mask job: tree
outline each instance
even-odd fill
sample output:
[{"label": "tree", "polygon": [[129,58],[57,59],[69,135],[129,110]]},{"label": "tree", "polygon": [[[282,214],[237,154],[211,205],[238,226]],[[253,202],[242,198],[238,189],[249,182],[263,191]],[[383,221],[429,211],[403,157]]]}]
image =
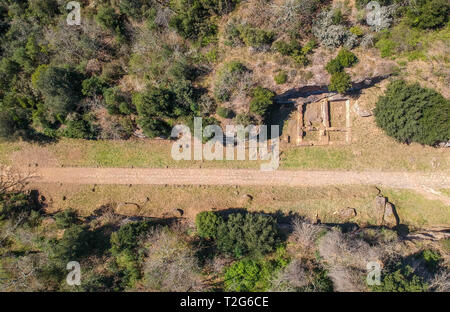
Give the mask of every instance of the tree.
[{"label": "tree", "polygon": [[343,71],[344,68],[348,68],[351,67],[358,62],[358,59],[355,54],[346,49],[341,49],[336,57],[327,64],[325,68],[330,74],[334,74]]},{"label": "tree", "polygon": [[51,258],[59,263],[67,263],[70,261],[80,261],[84,257],[88,255],[92,252],[93,245],[91,232],[85,226],[77,225],[72,225],[71,227],[67,228],[64,232],[63,236],[56,244],[51,250]]},{"label": "tree", "polygon": [[114,259],[119,272],[123,275],[123,282],[124,286],[132,286],[141,276],[141,268],[139,260],[142,256],[137,251],[143,237],[151,228],[151,223],[144,221],[142,222],[135,222],[126,224],[120,227],[118,231],[113,233],[110,240],[111,246],[110,252]]},{"label": "tree", "polygon": [[234,114],[233,110],[225,107],[222,107],[222,106],[217,108],[216,112],[220,117],[228,119],[231,118],[233,118],[235,114]]},{"label": "tree", "polygon": [[44,98],[45,106],[51,113],[65,117],[69,113],[75,110],[81,98],[81,75],[73,69],[69,67],[45,66],[40,66],[33,75],[34,86],[40,91]]},{"label": "tree", "polygon": [[432,29],[441,27],[445,25],[448,21],[448,17],[450,13],[450,3],[446,0],[417,0],[410,5],[407,9],[406,15],[409,25],[419,28],[424,29]]},{"label": "tree", "polygon": [[201,212],[201,213],[197,214],[196,219],[196,225],[199,236],[208,239],[215,239],[217,236],[217,229],[219,225],[224,221],[217,213],[209,211]]},{"label": "tree", "polygon": [[350,89],[352,85],[351,83],[351,79],[350,75],[343,71],[342,71],[334,73],[331,77],[331,79],[330,84],[328,88],[330,91],[336,91],[336,92],[344,94],[345,93]]},{"label": "tree", "polygon": [[273,99],[275,95],[273,92],[267,89],[266,89],[259,86],[253,90],[253,97],[250,103],[250,112],[263,117],[267,115],[268,111],[271,107],[273,103]]},{"label": "tree", "polygon": [[424,292],[428,290],[428,285],[418,276],[414,274],[414,270],[408,265],[399,268],[393,272],[388,273],[383,276],[381,285],[377,286],[372,286],[372,291],[381,292]]},{"label": "tree", "polygon": [[239,213],[235,214],[230,214],[227,220],[219,225],[217,231],[217,245],[218,249],[225,253],[233,255],[238,258],[248,254],[254,254],[258,255],[267,253],[273,251],[277,243],[279,238],[278,228],[276,222],[272,217],[259,214],[244,214]]},{"label": "tree", "polygon": [[246,292],[257,291],[267,291],[270,285],[271,276],[272,276],[276,268],[270,261],[260,261],[249,259],[244,259],[235,263],[226,270],[224,278],[225,282],[224,282],[226,291]]},{"label": "tree", "polygon": [[398,80],[391,83],[388,87],[384,95],[380,97],[376,105],[375,112],[375,118],[377,125],[385,131],[390,136],[403,143],[417,142],[422,144],[431,145],[441,142],[447,142],[450,138],[450,101],[435,91],[427,88],[423,88],[416,84],[408,84],[402,80]]}]

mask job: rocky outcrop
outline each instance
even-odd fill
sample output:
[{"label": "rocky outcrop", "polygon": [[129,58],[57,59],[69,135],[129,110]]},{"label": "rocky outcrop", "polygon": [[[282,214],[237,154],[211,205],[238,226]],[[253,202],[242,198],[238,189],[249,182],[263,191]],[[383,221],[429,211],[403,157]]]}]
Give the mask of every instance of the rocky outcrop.
[{"label": "rocky outcrop", "polygon": [[379,220],[379,224],[383,226],[392,227],[399,225],[400,221],[394,205],[389,202],[387,198],[379,194],[375,199],[374,204],[375,211],[377,216],[377,220]]}]

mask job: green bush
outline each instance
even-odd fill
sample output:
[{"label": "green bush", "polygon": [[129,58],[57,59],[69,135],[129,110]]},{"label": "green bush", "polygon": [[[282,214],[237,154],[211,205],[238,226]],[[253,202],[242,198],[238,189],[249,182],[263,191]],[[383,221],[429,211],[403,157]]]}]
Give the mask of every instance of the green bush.
[{"label": "green bush", "polygon": [[279,71],[274,77],[274,81],[278,84],[283,84],[287,82],[288,76],[286,72],[284,71]]},{"label": "green bush", "polygon": [[51,258],[56,261],[62,263],[67,263],[70,261],[79,261],[89,254],[93,251],[93,247],[92,234],[85,226],[77,225],[72,225],[71,227],[67,228],[64,232],[63,236],[56,244],[52,249]]},{"label": "green bush", "polygon": [[18,220],[21,216],[25,214],[29,214],[33,207],[33,201],[29,195],[21,192],[6,192],[1,194],[0,195],[0,220],[9,219],[14,220]]},{"label": "green bush", "polygon": [[235,263],[226,269],[224,277],[225,290],[228,291],[242,292],[265,291],[269,289],[272,276],[274,275],[278,268],[273,262],[267,261],[247,259],[243,259]]},{"label": "green bush", "polygon": [[241,39],[247,46],[256,47],[270,46],[274,40],[275,35],[273,32],[267,31],[257,28],[252,27],[249,25],[241,26],[239,30]]},{"label": "green bush", "polygon": [[277,223],[272,217],[259,214],[244,214],[238,213],[229,215],[227,220],[219,225],[217,232],[217,246],[219,250],[227,254],[233,255],[239,258],[247,254],[259,255],[268,253],[274,251],[275,247],[279,240],[279,235]]},{"label": "green bush", "polygon": [[31,122],[26,111],[20,108],[11,109],[7,109],[1,108],[1,102],[0,105],[0,138],[11,140],[15,139],[18,137],[26,137],[29,130],[29,126]]},{"label": "green bush", "polygon": [[380,51],[381,55],[381,57],[389,57],[394,55],[395,54],[396,46],[397,46],[395,42],[391,39],[387,37],[385,37],[378,40],[375,45]]},{"label": "green bush", "polygon": [[138,18],[142,16],[141,12],[144,11],[143,6],[143,0],[120,0],[119,5],[120,12],[130,17]]},{"label": "green bush", "polygon": [[233,110],[225,107],[218,107],[216,111],[216,112],[220,117],[228,119],[231,118],[233,118],[234,114]]},{"label": "green bush", "polygon": [[333,74],[332,73],[331,80],[329,87],[328,86],[329,91],[335,91],[342,94],[346,93],[351,87],[352,86],[351,82],[351,78],[350,75],[343,71],[339,72],[337,72]]},{"label": "green bush", "polygon": [[397,269],[396,271],[385,274],[382,278],[381,285],[373,286],[371,288],[372,291],[381,292],[424,292],[428,290],[428,286],[419,276],[415,275],[413,269],[408,265]]},{"label": "green bush", "polygon": [[433,29],[441,27],[447,24],[450,11],[450,3],[446,0],[418,0],[410,3],[412,4],[407,8],[406,13],[407,21],[409,25],[422,29]]},{"label": "green bush", "polygon": [[39,67],[33,75],[34,86],[40,91],[44,98],[45,105],[48,110],[54,114],[64,117],[69,113],[75,110],[81,98],[81,75],[73,69],[68,67],[44,66],[46,67]]},{"label": "green bush", "polygon": [[417,84],[408,84],[402,80],[398,80],[391,83],[388,87],[384,95],[380,97],[376,105],[375,112],[375,118],[377,125],[385,131],[390,136],[403,143],[417,142],[422,144],[433,145],[439,142],[447,142],[450,138],[450,101],[446,99],[440,94],[433,90],[421,87]]},{"label": "green bush", "polygon": [[63,229],[68,228],[77,223],[79,219],[78,220],[78,215],[76,211],[74,209],[70,208],[56,214],[54,218],[55,218],[55,221],[58,228]]},{"label": "green bush", "polygon": [[337,58],[332,59],[329,63],[328,62],[325,68],[330,74],[334,74],[343,71],[344,68],[348,68],[353,66],[354,65],[358,62],[358,59],[355,54],[354,54],[346,49],[341,49],[336,57]]},{"label": "green bush", "polygon": [[423,251],[422,250],[421,256],[422,258],[425,262],[426,267],[431,271],[433,271],[433,272],[437,270],[440,262],[442,261],[442,257],[439,252],[433,250],[427,249]]},{"label": "green bush", "polygon": [[219,225],[224,221],[217,213],[208,211],[206,212],[202,212],[196,215],[196,225],[199,236],[208,239],[215,239],[217,236],[217,229]]},{"label": "green bush", "polygon": [[292,39],[289,43],[282,41],[277,41],[273,44],[272,48],[279,53],[285,56],[289,56],[293,58],[295,62],[296,62],[305,66],[309,63],[308,54],[312,53],[317,43],[313,40],[311,40],[302,48],[300,44],[297,40]]},{"label": "green bush", "polygon": [[105,84],[103,80],[97,76],[93,76],[89,78],[82,81],[82,93],[83,95],[92,97],[98,95],[102,94]]},{"label": "green bush", "polygon": [[142,272],[140,262],[144,255],[138,252],[138,248],[144,235],[151,229],[151,222],[133,222],[121,226],[120,229],[112,234],[110,239],[111,247],[110,251],[112,256],[114,257],[117,268],[123,275],[123,284],[126,286],[131,286],[142,276]]},{"label": "green bush", "polygon": [[118,115],[122,114],[124,115],[128,115],[135,112],[135,110],[133,106],[125,96],[125,94],[117,87],[102,90],[106,106],[108,113],[114,115]]},{"label": "green bush", "polygon": [[215,25],[211,19],[211,13],[207,8],[208,1],[192,0],[180,0],[174,3],[173,8],[176,13],[172,15],[172,16],[168,24],[177,31],[183,38],[189,39],[198,40],[205,45],[213,38],[217,35],[217,25]]},{"label": "green bush", "polygon": [[263,117],[266,116],[269,110],[273,104],[273,99],[275,95],[273,92],[267,89],[266,89],[259,86],[253,90],[253,95],[252,99],[250,103],[250,112],[252,113]]},{"label": "green bush", "polygon": [[64,137],[80,139],[95,139],[96,135],[96,131],[92,123],[81,116],[74,114],[76,115],[71,115],[65,123],[65,127],[59,129],[59,133]]},{"label": "green bush", "polygon": [[118,35],[120,40],[124,34],[124,31],[122,19],[120,15],[116,13],[114,8],[107,6],[101,6],[98,10],[95,19],[98,24],[105,29],[110,31]]},{"label": "green bush", "polygon": [[358,26],[355,25],[350,28],[350,32],[355,35],[359,37],[363,36],[364,34],[363,30]]}]

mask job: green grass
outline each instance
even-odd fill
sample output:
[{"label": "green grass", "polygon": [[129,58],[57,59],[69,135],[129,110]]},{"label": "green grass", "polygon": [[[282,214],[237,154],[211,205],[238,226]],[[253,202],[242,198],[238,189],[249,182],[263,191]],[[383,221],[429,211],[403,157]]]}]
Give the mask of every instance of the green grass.
[{"label": "green grass", "polygon": [[411,224],[419,227],[433,224],[434,225],[441,225],[450,224],[450,207],[438,200],[430,200],[419,194],[409,190],[383,189],[383,195],[387,197],[396,207],[396,208],[402,224]]},{"label": "green grass", "polygon": [[308,147],[304,148],[292,148],[285,151],[285,155],[282,155],[282,168],[301,168],[305,169],[309,168],[322,169],[351,169],[353,161],[352,153],[344,147]]}]

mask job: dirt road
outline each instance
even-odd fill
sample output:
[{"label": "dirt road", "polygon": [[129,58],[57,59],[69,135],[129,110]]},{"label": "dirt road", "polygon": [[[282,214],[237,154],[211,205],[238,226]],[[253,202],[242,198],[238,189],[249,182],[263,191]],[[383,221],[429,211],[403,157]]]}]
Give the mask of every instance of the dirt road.
[{"label": "dirt road", "polygon": [[420,188],[426,188],[436,190],[444,188],[450,188],[449,177],[432,173],[382,172],[327,171],[305,171],[279,170],[271,172],[265,172],[257,170],[237,169],[233,170],[227,169],[165,169],[127,168],[37,168],[32,182],[41,183],[86,184],[164,185],[244,185],[305,186],[353,185],[373,185],[397,188],[415,189]]}]

